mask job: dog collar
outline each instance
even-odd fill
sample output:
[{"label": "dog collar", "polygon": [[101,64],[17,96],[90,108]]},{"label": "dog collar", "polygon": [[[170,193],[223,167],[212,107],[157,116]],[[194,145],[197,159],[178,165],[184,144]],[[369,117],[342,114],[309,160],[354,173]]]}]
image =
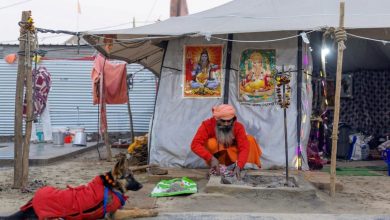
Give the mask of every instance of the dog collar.
[{"label": "dog collar", "polygon": [[115,186],[115,184],[116,184],[114,180],[111,172],[107,172],[106,174],[101,176],[101,177],[103,181],[105,186],[110,187],[110,188]]}]

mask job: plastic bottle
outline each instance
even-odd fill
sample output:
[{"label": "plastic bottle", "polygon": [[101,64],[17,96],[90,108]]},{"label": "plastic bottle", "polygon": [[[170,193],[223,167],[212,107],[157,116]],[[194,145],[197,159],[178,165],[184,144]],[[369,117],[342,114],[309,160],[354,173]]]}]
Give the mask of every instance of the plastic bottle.
[{"label": "plastic bottle", "polygon": [[42,125],[39,120],[38,123],[35,124],[36,130],[37,141],[39,142],[43,142],[44,140],[43,126]]}]

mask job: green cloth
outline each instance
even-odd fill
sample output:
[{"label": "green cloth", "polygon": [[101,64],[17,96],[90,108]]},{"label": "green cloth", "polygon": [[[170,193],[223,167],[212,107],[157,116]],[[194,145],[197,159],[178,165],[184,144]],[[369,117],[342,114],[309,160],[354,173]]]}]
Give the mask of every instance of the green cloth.
[{"label": "green cloth", "polygon": [[197,184],[192,180],[187,177],[183,177],[181,178],[177,178],[169,180],[163,180],[159,181],[153,190],[151,194],[151,197],[161,197],[178,195],[187,194],[192,194],[197,192]]},{"label": "green cloth", "polygon": [[[387,171],[387,167],[375,166],[370,166],[366,167],[337,167],[336,170],[336,175],[343,176],[382,176],[385,175],[380,173],[375,171]],[[330,173],[330,167],[324,167],[321,171]]]}]

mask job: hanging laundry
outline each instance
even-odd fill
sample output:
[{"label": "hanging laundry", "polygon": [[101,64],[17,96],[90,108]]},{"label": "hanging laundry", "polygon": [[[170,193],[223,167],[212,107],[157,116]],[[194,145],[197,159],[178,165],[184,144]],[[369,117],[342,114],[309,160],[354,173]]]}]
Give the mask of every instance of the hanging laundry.
[{"label": "hanging laundry", "polygon": [[128,96],[127,83],[126,79],[127,73],[126,63],[118,64],[112,63],[100,54],[98,54],[95,59],[94,64],[91,75],[92,80],[93,84],[93,104],[100,104],[100,133],[101,135],[107,131],[107,123],[106,108],[105,104],[123,104],[128,102]]},{"label": "hanging laundry", "polygon": [[128,99],[127,85],[126,78],[127,72],[126,63],[116,64],[109,61],[100,54],[98,54],[95,59],[93,68],[91,76],[93,83],[93,103],[98,105],[100,96],[99,87],[100,80],[101,78],[101,74],[105,74],[103,75],[104,81],[103,79],[104,85],[103,89],[104,95],[104,99],[103,101],[107,104],[122,104],[127,103]]},{"label": "hanging laundry", "polygon": [[[51,85],[51,75],[47,70],[45,67],[41,66],[37,69],[33,69],[32,71],[33,79],[33,111],[34,116],[41,115],[44,110],[46,106]],[[23,114],[25,118],[26,113],[27,101],[26,103],[26,98],[25,96],[23,107]]]}]

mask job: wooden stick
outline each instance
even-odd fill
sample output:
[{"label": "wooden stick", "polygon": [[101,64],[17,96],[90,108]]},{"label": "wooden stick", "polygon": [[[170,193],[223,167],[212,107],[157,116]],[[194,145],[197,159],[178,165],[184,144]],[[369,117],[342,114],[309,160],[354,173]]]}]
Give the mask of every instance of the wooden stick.
[{"label": "wooden stick", "polygon": [[116,211],[113,216],[115,218],[112,218],[118,220],[134,218],[150,217],[154,217],[158,215],[158,213],[156,210],[150,209],[140,209],[137,208],[133,209],[121,209]]},{"label": "wooden stick", "polygon": [[137,171],[142,170],[148,168],[154,167],[158,167],[158,165],[154,164],[149,164],[147,165],[138,166],[130,169],[134,172],[135,171]]},{"label": "wooden stick", "polygon": [[[343,40],[338,43],[338,57],[337,61],[336,84],[335,97],[334,118],[333,122],[332,143],[331,161],[330,180],[330,196],[333,197],[335,196],[336,168],[337,145],[338,135],[338,130],[340,106],[340,100],[341,78],[342,74],[343,54],[343,50],[345,49],[343,46]],[[339,27],[342,28],[344,27],[344,10],[345,4],[344,0],[341,0],[340,5],[340,14]]]},{"label": "wooden stick", "polygon": [[[111,145],[109,139],[108,129],[107,120],[107,111],[105,99],[105,87],[104,80],[105,82],[104,75],[104,63],[103,65],[103,70],[100,77],[100,101],[99,99],[100,105],[100,109],[99,109],[101,114],[100,115],[100,131],[102,130],[101,128],[102,126],[105,127],[104,133],[101,135],[105,135],[103,137],[107,152],[107,156],[106,160],[108,161],[112,161],[112,156]],[[105,120],[103,121],[102,119],[104,116]],[[103,113],[105,114],[103,117]],[[106,62],[106,61],[107,60],[103,61]]]},{"label": "wooden stick", "polygon": [[[106,129],[104,133],[104,142],[106,147],[107,153],[107,158],[106,160],[110,162],[111,160],[112,162],[112,154],[110,140],[109,142],[108,126],[106,126]],[[105,104],[106,103],[102,104],[105,105]]]},{"label": "wooden stick", "polygon": [[[102,105],[105,111],[105,116],[106,118],[105,123],[105,127],[106,129],[104,135],[104,141],[106,146],[107,154],[107,161],[112,161],[112,151],[110,142],[109,138],[108,127],[107,119],[108,121],[107,115],[107,111],[105,98],[106,90],[105,85],[105,81],[104,72],[105,74],[104,65],[103,67],[102,78],[101,83],[103,87],[101,97],[103,97],[103,101]],[[109,50],[108,52],[109,54],[112,47],[112,43],[110,48],[109,46]],[[105,61],[106,63],[107,59],[107,57]]]},{"label": "wooden stick", "polygon": [[[22,188],[22,174],[23,162],[22,158],[23,154],[23,101],[24,85],[25,69],[26,71],[25,62],[25,55],[26,54],[22,53],[18,55],[18,69],[16,82],[15,105],[14,131],[15,142],[14,143],[14,181],[13,188]],[[22,27],[20,28],[19,47],[19,51],[25,51],[26,45],[24,41],[26,38],[25,34],[26,30]],[[21,21],[26,23],[28,19],[32,13],[29,11],[23,11]]]}]

